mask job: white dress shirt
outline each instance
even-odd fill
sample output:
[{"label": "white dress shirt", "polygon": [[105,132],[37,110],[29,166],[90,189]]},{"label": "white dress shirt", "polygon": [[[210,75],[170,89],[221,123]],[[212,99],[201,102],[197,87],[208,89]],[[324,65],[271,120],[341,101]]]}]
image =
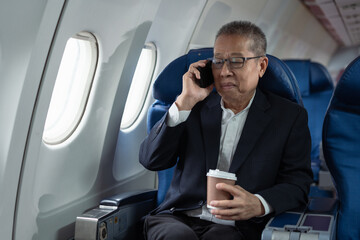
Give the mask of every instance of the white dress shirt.
[{"label": "white dress shirt", "polygon": [[[220,149],[218,158],[217,169],[223,171],[229,171],[230,166],[241,135],[249,110],[254,98],[255,94],[254,94],[249,103],[247,107],[240,112],[236,114],[231,110],[224,107],[223,101],[221,98],[222,118],[221,126]],[[168,115],[166,122],[169,127],[173,127],[187,120],[187,119],[190,114],[191,110],[179,111],[175,103],[173,103],[169,110]],[[217,223],[229,225],[234,225],[234,221],[230,220],[226,220],[218,219],[213,216],[208,209],[205,204],[202,208],[184,212],[189,216],[194,217],[199,217],[199,218]],[[255,194],[261,202],[265,210],[264,216],[272,212],[272,208],[261,195]]]}]

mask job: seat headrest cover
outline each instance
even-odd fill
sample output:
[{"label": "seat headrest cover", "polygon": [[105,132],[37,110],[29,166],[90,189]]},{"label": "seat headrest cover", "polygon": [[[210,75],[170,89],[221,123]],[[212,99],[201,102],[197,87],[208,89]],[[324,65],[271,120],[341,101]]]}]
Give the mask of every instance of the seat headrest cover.
[{"label": "seat headrest cover", "polygon": [[301,96],[306,96],[310,95],[310,60],[297,60],[293,59],[295,60],[284,60],[284,61],[289,68],[290,68],[294,75],[300,88]]},{"label": "seat headrest cover", "polygon": [[297,82],[294,75],[286,64],[281,60],[271,55],[267,54],[268,60],[268,66],[264,75],[259,81],[259,87],[274,93],[290,100],[299,104],[303,106],[301,95]]},{"label": "seat headrest cover", "polygon": [[321,64],[316,62],[311,62],[310,67],[310,91],[313,92],[320,92],[329,90],[333,90],[334,88],[333,82],[330,74],[326,68]]},{"label": "seat headrest cover", "polygon": [[358,57],[350,63],[345,70],[336,87],[331,101],[331,108],[340,109],[344,111],[353,113],[360,114],[360,57]]},{"label": "seat headrest cover", "polygon": [[213,56],[213,48],[201,48],[203,49],[190,50],[187,54],[180,57],[171,62],[159,75],[156,80],[153,87],[153,95],[155,99],[160,100],[168,104],[174,102],[177,96],[181,93],[182,87],[182,77],[184,73],[188,70],[190,64],[199,60],[210,58]]},{"label": "seat headrest cover", "polygon": [[182,76],[187,69],[186,66],[186,57],[185,55],[176,59],[169,64],[165,68],[160,74],[154,83],[153,90],[153,97],[158,100],[160,100],[166,103],[174,102],[177,96],[181,93],[182,85]]}]

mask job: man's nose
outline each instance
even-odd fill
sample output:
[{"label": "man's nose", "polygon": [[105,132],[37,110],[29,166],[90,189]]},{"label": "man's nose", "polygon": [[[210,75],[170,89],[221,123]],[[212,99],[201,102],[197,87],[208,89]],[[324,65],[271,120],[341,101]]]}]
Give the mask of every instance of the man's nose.
[{"label": "man's nose", "polygon": [[229,76],[227,75],[231,74],[230,64],[229,61],[225,61],[221,69],[221,76]]}]

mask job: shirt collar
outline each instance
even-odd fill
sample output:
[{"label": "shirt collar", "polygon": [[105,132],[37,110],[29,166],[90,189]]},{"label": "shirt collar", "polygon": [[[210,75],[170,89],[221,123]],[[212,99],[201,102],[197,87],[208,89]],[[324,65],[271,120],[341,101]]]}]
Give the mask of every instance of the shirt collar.
[{"label": "shirt collar", "polygon": [[[225,108],[224,103],[222,98],[221,97],[220,104],[223,111],[223,119],[230,118],[235,115],[233,111],[227,108]],[[252,104],[254,98],[256,93],[256,89],[255,91],[247,106],[243,110],[236,114],[237,115],[239,115],[244,112],[247,112]]]}]

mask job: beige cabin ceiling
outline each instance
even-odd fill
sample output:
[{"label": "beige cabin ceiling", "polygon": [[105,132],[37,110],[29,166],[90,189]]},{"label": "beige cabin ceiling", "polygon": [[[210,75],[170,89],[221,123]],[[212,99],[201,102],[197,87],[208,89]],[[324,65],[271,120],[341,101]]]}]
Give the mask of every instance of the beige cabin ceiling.
[{"label": "beige cabin ceiling", "polygon": [[331,35],[340,45],[349,47],[350,46],[356,46],[360,45],[360,0],[302,0],[307,7]]}]

